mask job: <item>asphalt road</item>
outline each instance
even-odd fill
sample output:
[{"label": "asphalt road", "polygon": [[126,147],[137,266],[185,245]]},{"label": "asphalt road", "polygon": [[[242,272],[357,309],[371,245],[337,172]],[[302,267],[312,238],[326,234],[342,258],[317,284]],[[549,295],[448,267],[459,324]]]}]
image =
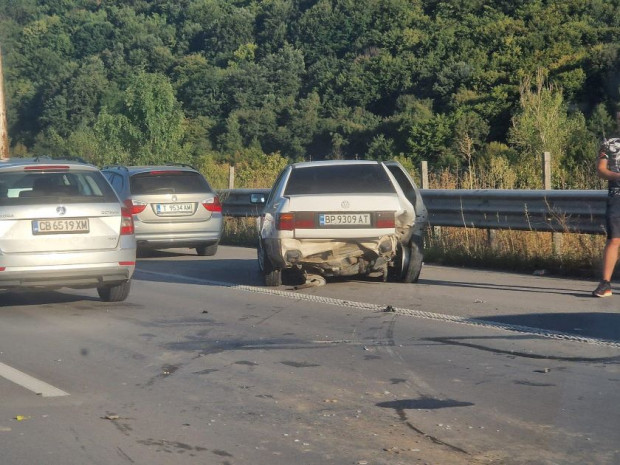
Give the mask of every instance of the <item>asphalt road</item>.
[{"label": "asphalt road", "polygon": [[7,294],[0,295],[0,459],[2,465],[220,464],[224,465],[361,464],[500,464],[504,465],[599,464],[620,464],[620,289],[609,299],[589,298],[594,282],[431,266],[424,266],[419,284],[382,283],[370,280],[338,280],[321,287],[297,288],[291,283],[274,289],[262,286],[253,249],[221,247],[216,257],[199,257],[184,249],[156,253],[140,260],[128,301],[114,304],[101,303],[92,290]]}]

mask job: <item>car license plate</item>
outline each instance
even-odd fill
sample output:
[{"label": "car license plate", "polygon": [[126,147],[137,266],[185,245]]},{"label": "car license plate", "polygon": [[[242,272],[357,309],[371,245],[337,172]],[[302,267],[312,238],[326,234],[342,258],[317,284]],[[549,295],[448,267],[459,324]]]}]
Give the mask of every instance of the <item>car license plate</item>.
[{"label": "car license plate", "polygon": [[194,203],[169,203],[167,204],[156,204],[155,207],[156,214],[160,216],[177,216],[190,215],[194,213]]},{"label": "car license plate", "polygon": [[319,215],[319,224],[324,227],[337,226],[370,226],[371,224],[370,213],[349,213],[345,214],[337,213],[325,213]]},{"label": "car license plate", "polygon": [[89,219],[41,219],[32,221],[32,230],[34,235],[59,234],[74,234],[89,233]]}]

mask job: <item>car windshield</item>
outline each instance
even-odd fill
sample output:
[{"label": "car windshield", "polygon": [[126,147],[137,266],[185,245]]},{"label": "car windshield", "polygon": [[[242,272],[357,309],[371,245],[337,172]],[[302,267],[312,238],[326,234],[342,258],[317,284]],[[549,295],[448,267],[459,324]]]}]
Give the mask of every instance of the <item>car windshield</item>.
[{"label": "car windshield", "polygon": [[86,170],[69,170],[61,172],[56,171],[50,172],[31,170],[33,171],[0,171],[0,206],[13,206],[39,204],[51,204],[61,202],[66,203],[97,203],[118,202],[118,198],[103,176],[98,171]]},{"label": "car windshield", "polygon": [[349,164],[345,165],[327,165],[293,168],[286,187],[284,195],[331,194],[354,193],[394,193],[395,190],[390,179],[382,166],[378,164]]},{"label": "car windshield", "polygon": [[210,193],[211,189],[204,177],[198,173],[186,171],[152,171],[150,172],[137,174],[131,177],[130,183],[131,187],[131,193],[135,195],[144,195],[168,193]]}]

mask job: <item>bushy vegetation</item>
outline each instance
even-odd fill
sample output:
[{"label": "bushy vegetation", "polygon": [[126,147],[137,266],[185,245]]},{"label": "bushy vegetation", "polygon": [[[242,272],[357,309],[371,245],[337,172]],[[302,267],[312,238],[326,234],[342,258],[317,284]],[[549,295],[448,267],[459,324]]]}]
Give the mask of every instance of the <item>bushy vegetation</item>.
[{"label": "bushy vegetation", "polygon": [[492,171],[494,187],[539,187],[540,151],[551,151],[554,159],[554,187],[593,185],[592,162],[598,139],[614,129],[620,79],[620,0],[611,0],[181,0],[0,0],[0,39],[4,60],[11,154],[19,156],[29,154],[76,155],[101,165],[115,163],[189,162],[207,168],[229,163],[278,168],[281,162],[333,158],[401,158],[415,165],[426,159],[433,170],[465,174],[465,187],[473,186],[474,172]]}]

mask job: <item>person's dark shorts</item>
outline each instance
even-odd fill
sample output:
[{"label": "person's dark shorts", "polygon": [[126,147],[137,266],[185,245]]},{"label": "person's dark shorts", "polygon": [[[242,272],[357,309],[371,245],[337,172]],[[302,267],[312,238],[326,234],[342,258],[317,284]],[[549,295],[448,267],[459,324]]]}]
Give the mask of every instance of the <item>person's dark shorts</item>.
[{"label": "person's dark shorts", "polygon": [[606,217],[606,230],[608,239],[616,238],[620,238],[620,190],[612,191],[610,189],[607,200]]}]

